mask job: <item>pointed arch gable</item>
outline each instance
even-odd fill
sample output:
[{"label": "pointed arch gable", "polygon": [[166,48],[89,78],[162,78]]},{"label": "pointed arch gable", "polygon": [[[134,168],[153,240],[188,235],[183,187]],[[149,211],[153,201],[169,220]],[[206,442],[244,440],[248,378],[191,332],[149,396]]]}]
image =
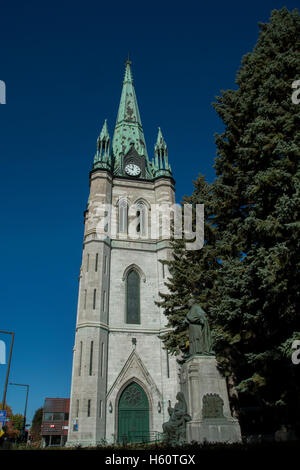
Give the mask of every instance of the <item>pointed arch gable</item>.
[{"label": "pointed arch gable", "polygon": [[126,280],[127,276],[131,270],[136,270],[139,275],[142,281],[145,282],[146,282],[146,277],[143,271],[139,266],[134,263],[133,263],[127,267],[126,268],[123,273],[122,280],[124,282]]},{"label": "pointed arch gable", "polygon": [[151,210],[151,207],[148,201],[145,199],[141,197],[138,198],[138,199],[134,201],[134,205],[136,206],[143,205],[148,209],[146,210]]},{"label": "pointed arch gable", "polygon": [[150,405],[153,403],[154,396],[158,400],[162,400],[162,395],[152,376],[151,375],[136,350],[134,349],[129,356],[127,360],[119,374],[111,386],[107,394],[107,400],[112,399],[110,400],[116,401],[120,396],[123,390],[127,387],[130,382],[134,381],[140,385],[144,390],[148,397]]},{"label": "pointed arch gable", "polygon": [[126,362],[115,380],[110,387],[107,394],[107,408],[111,402],[113,409],[116,435],[118,435],[118,410],[119,400],[123,392],[130,383],[134,382],[142,387],[148,399],[149,403],[150,432],[153,430],[153,414],[156,403],[161,402],[163,397],[161,392],[158,388],[153,378],[145,365],[136,350],[134,349],[129,356]]},{"label": "pointed arch gable", "polygon": [[115,206],[120,206],[120,204],[127,204],[128,208],[131,204],[131,203],[129,199],[128,198],[128,197],[120,195],[116,201],[115,202]]},{"label": "pointed arch gable", "polygon": [[128,379],[120,388],[117,393],[115,401],[117,407],[119,404],[119,402],[122,395],[124,391],[127,387],[133,383],[135,383],[141,387],[145,394],[147,398],[149,404],[149,408],[153,409],[153,400],[150,391],[144,382],[135,376],[133,376]]}]

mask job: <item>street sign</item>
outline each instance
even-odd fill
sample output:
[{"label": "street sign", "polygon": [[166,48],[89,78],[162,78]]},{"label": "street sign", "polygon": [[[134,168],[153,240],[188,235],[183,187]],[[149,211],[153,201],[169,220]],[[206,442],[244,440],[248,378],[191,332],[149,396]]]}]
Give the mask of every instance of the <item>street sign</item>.
[{"label": "street sign", "polygon": [[0,425],[1,427],[5,425],[7,411],[5,410],[1,410],[0,413]]}]

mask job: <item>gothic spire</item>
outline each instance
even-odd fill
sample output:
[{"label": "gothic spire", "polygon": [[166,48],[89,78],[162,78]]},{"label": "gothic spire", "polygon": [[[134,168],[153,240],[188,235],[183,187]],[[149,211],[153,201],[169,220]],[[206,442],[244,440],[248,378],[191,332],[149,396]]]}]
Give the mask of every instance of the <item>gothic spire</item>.
[{"label": "gothic spire", "polygon": [[104,126],[103,124],[102,130],[99,137],[100,137],[100,139],[104,141],[108,141],[110,140],[109,135],[109,134],[107,126],[107,119],[105,119]]},{"label": "gothic spire", "polygon": [[161,130],[159,126],[158,128],[158,134],[156,143],[154,148],[155,154],[155,160],[154,167],[156,171],[156,176],[165,174],[166,175],[172,174],[171,173],[171,167],[168,162],[168,149]]},{"label": "gothic spire", "polygon": [[120,163],[120,153],[125,155],[132,145],[133,144],[138,154],[143,155],[147,158],[147,153],[145,140],[140,116],[133,81],[131,66],[131,61],[127,60],[121,96],[117,118],[112,145],[113,153],[115,160],[115,165],[118,167]]},{"label": "gothic spire", "polygon": [[94,168],[101,168],[110,169],[111,165],[110,148],[110,138],[107,125],[107,121],[106,118],[100,134],[97,140],[97,146],[96,153],[94,159]]}]

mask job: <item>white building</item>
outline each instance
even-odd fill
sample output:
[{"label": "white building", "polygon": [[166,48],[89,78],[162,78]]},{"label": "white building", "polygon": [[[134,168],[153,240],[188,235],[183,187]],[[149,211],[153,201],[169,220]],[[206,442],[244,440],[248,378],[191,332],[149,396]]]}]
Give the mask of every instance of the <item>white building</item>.
[{"label": "white building", "polygon": [[[84,243],[80,279],[72,378],[68,445],[96,445],[102,442],[152,440],[157,432],[162,432],[162,423],[169,419],[167,409],[169,399],[174,405],[176,394],[179,390],[177,364],[175,358],[168,355],[159,336],[166,331],[166,318],[155,302],[159,300],[158,292],[165,292],[167,269],[161,261],[171,256],[168,239],[154,238],[147,223],[151,218],[151,204],[175,204],[174,184],[167,154],[167,147],[159,128],[154,158],[149,161],[132,78],[131,63],[127,61],[118,115],[111,146],[106,120],[97,142],[97,149],[90,177],[90,192],[85,219]],[[115,234],[109,232],[110,222],[106,228],[105,237],[99,235],[99,228],[105,217],[109,220],[115,211],[118,226]],[[132,221],[137,219],[133,233],[129,230]],[[101,211],[104,203],[106,212]]]}]

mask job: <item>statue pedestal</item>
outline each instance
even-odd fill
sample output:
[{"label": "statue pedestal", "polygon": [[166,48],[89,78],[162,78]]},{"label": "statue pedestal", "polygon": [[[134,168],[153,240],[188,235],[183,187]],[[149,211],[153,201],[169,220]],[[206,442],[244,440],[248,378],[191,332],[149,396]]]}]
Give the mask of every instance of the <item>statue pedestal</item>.
[{"label": "statue pedestal", "polygon": [[225,378],[221,375],[217,368],[217,364],[215,356],[201,355],[194,355],[187,359],[181,369],[180,382],[182,391],[188,406],[188,412],[193,419],[187,423],[187,441],[190,442],[194,441],[199,442],[241,442],[241,434],[238,420],[232,417],[229,405],[228,392]]}]

